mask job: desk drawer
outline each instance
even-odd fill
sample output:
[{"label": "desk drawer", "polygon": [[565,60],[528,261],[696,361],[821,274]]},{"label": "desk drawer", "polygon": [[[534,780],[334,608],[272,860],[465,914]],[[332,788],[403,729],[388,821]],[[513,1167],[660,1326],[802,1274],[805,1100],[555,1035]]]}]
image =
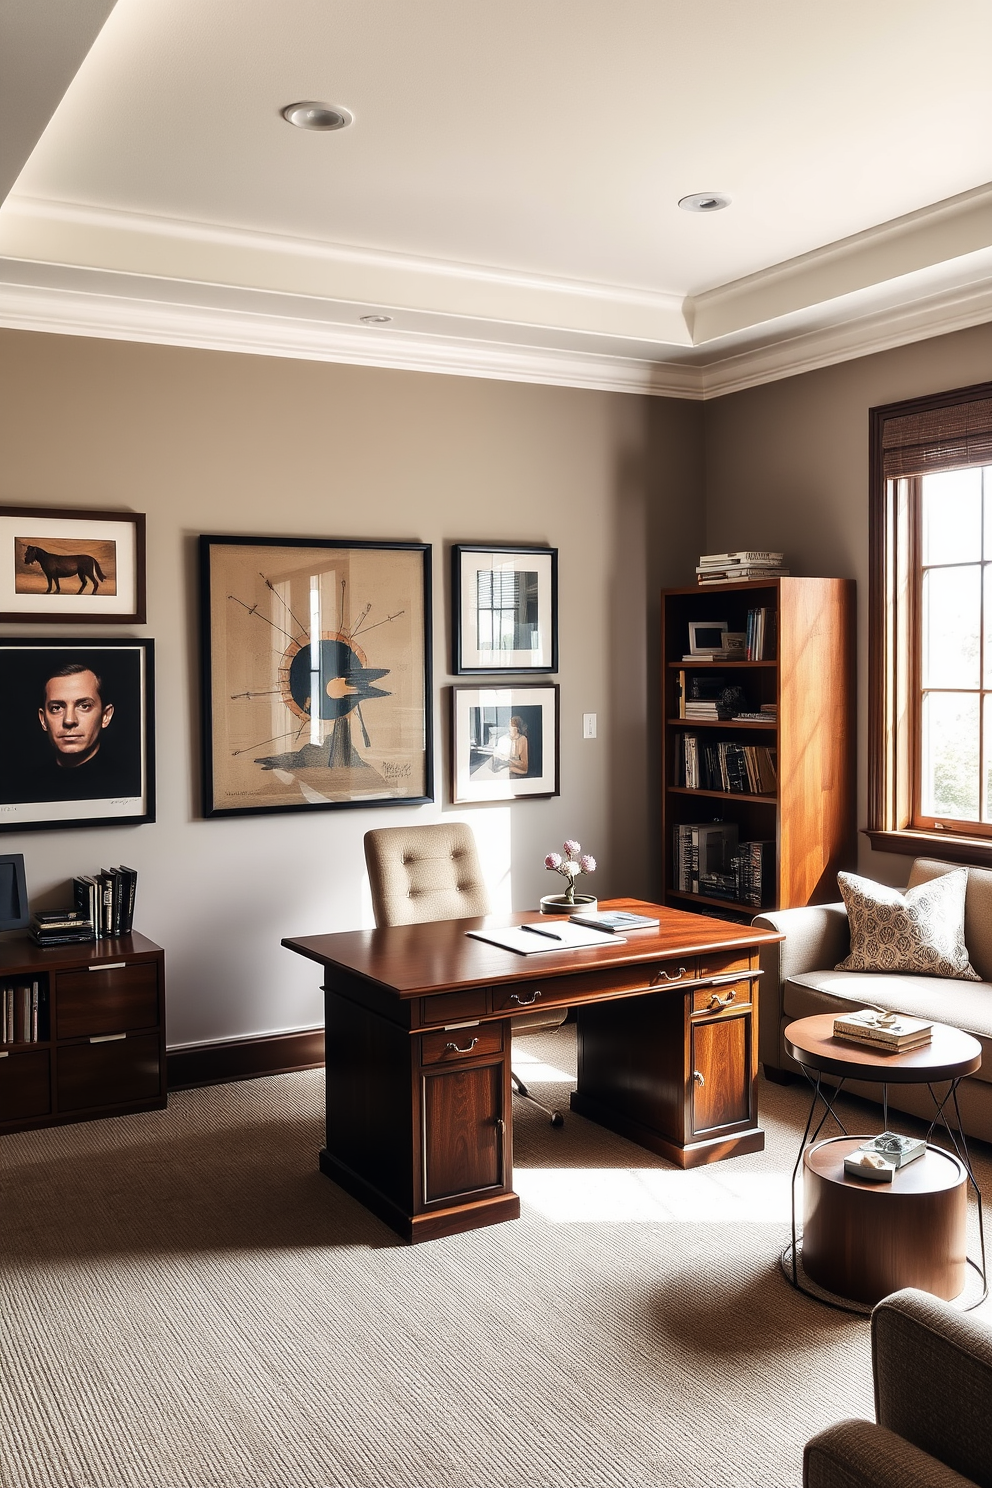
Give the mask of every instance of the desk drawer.
[{"label": "desk drawer", "polygon": [[492,988],[492,1011],[512,1014],[549,1006],[576,1005],[588,1000],[633,992],[657,990],[693,980],[696,974],[696,962],[694,956],[621,967],[616,967],[564,976],[535,977],[525,982],[517,982]]},{"label": "desk drawer", "polygon": [[55,973],[55,1004],[57,1037],[61,1040],[112,1034],[157,1026],[159,1022],[158,968],[155,962],[130,963],[126,962],[109,962],[105,967],[94,964],[93,968]]},{"label": "desk drawer", "polygon": [[745,978],[739,981],[700,987],[692,992],[692,1014],[715,1013],[732,1008],[736,1009],[749,1006],[751,1002],[751,982]]},{"label": "desk drawer", "polygon": [[724,975],[734,972],[746,973],[750,968],[750,956],[748,952],[731,951],[706,954],[699,958],[699,977]]},{"label": "desk drawer", "polygon": [[420,1015],[421,1025],[446,1024],[484,1017],[487,1011],[485,987],[448,992],[420,998],[421,1009]]},{"label": "desk drawer", "polygon": [[468,1058],[503,1053],[503,1024],[478,1024],[478,1025],[429,1033],[421,1036],[421,1061],[423,1065],[446,1063],[457,1063]]}]

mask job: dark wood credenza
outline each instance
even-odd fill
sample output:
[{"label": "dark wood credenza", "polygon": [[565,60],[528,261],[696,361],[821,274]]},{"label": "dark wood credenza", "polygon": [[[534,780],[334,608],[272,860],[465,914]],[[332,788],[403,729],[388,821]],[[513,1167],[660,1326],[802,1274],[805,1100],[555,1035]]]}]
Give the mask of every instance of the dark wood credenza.
[{"label": "dark wood credenza", "polygon": [[513,1191],[509,1020],[526,1009],[568,1006],[577,1011],[578,1083],[571,1108],[685,1168],[764,1147],[756,1106],[758,947],[780,935],[628,899],[608,905],[655,914],[660,926],[592,949],[543,952],[525,957],[467,936],[468,929],[533,921],[534,913],[422,924],[283,940],[283,945],[323,966],[325,974],[327,1136],[319,1167],[412,1243],[519,1217],[519,1198]]},{"label": "dark wood credenza", "polygon": [[[37,1038],[0,1044],[0,1133],[161,1108],[166,1106],[164,951],[140,934],[44,949],[25,936],[0,941],[0,989],[13,986],[16,994],[38,988]],[[17,1018],[14,1032],[23,1034],[23,1019]]]}]

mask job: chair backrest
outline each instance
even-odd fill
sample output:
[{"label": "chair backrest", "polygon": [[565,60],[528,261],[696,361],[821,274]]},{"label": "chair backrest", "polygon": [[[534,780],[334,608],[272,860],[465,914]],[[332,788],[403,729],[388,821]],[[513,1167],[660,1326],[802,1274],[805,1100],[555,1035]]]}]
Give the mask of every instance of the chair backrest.
[{"label": "chair backrest", "polygon": [[366,832],[364,845],[377,927],[478,916],[491,912],[472,828],[462,822],[452,821],[420,826],[383,828]]}]

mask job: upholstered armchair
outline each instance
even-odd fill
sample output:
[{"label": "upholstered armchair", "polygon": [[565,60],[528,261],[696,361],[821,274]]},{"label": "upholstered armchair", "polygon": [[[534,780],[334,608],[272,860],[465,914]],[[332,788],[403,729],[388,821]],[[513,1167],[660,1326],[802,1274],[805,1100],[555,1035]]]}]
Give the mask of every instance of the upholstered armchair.
[{"label": "upholstered armchair", "polygon": [[810,1439],[804,1454],[804,1488],[992,1488],[992,1329],[985,1323],[928,1294],[907,1288],[882,1299],[870,1318],[876,1421],[845,1420]]}]

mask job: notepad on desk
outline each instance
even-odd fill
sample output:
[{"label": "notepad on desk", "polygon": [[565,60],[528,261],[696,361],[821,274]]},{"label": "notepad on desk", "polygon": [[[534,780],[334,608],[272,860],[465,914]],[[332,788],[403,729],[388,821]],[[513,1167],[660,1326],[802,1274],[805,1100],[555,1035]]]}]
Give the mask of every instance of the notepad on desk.
[{"label": "notepad on desk", "polygon": [[510,927],[467,931],[466,935],[521,954],[589,948],[620,943],[625,937],[576,925],[567,920]]}]

